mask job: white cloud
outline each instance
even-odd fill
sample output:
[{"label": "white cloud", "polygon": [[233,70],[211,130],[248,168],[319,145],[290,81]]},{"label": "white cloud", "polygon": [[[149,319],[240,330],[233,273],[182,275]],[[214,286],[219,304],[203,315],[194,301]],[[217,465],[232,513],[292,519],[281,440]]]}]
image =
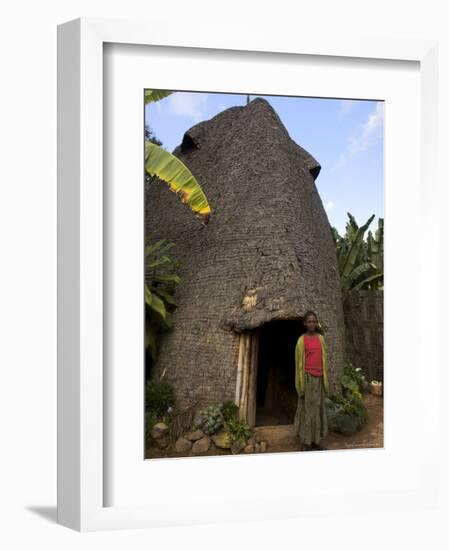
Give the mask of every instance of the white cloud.
[{"label": "white cloud", "polygon": [[328,213],[329,212],[334,209],[335,205],[335,203],[331,201],[328,201],[325,205],[325,209]]},{"label": "white cloud", "polygon": [[366,151],[379,137],[383,128],[384,114],[384,106],[383,102],[378,102],[374,110],[356,134],[350,138],[347,149],[341,154],[336,162],[331,169],[332,171],[343,167],[350,158],[359,153]]},{"label": "white cloud", "polygon": [[177,92],[167,98],[167,106],[169,114],[188,116],[192,118],[197,122],[201,121],[205,117],[207,100],[208,95],[201,93]]},{"label": "white cloud", "polygon": [[351,139],[349,150],[351,156],[361,151],[365,151],[375,140],[378,137],[383,126],[384,116],[384,107],[383,102],[378,102],[375,111],[369,115],[368,119],[363,126],[361,132],[356,137]]},{"label": "white cloud", "polygon": [[343,116],[347,116],[353,109],[357,103],[357,101],[353,100],[340,100],[340,109],[339,113]]}]

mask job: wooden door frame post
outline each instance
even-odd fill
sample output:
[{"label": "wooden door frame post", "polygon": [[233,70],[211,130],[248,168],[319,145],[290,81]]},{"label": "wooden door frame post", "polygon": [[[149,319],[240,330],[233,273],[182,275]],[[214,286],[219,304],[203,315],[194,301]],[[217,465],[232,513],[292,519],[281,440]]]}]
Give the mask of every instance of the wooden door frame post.
[{"label": "wooden door frame post", "polygon": [[252,429],[255,425],[256,415],[257,383],[257,372],[259,344],[259,331],[257,329],[249,331],[245,331],[240,334],[239,349],[237,372],[235,403],[239,408],[239,420],[246,422]]}]

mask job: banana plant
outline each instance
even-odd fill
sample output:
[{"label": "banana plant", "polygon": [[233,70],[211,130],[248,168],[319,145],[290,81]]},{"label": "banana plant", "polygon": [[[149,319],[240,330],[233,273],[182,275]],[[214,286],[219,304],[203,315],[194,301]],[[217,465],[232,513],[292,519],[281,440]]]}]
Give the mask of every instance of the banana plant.
[{"label": "banana plant", "polygon": [[348,290],[351,286],[351,275],[355,268],[359,267],[358,261],[362,248],[364,235],[366,230],[374,218],[373,214],[364,225],[356,228],[350,219],[348,235],[348,249],[346,255],[341,263],[341,277],[343,288]]},{"label": "banana plant", "polygon": [[146,311],[145,334],[145,347],[149,349],[152,359],[156,360],[158,349],[157,342],[159,333],[172,328],[172,313],[177,306],[174,295],[177,287],[181,280],[176,272],[180,264],[167,254],[174,244],[162,239],[155,242],[152,236],[147,236],[145,250],[145,295]]},{"label": "banana plant", "polygon": [[165,98],[173,93],[172,91],[160,90],[145,89],[144,96],[145,105],[146,104],[158,101]]},{"label": "banana plant", "polygon": [[332,227],[332,233],[336,247],[338,268],[340,275],[341,283],[343,290],[372,289],[383,288],[383,218],[379,219],[375,238],[369,231],[367,241],[363,240],[365,233],[374,218],[373,214],[363,226],[359,227],[354,217],[348,212],[349,221],[346,225],[346,233],[342,238],[336,229]]},{"label": "banana plant", "polygon": [[384,246],[383,235],[383,218],[378,218],[378,226],[374,238],[370,230],[367,239],[367,247],[370,260],[376,267],[375,272],[370,275],[363,283],[363,288],[376,289],[383,289],[383,250]]},{"label": "banana plant", "polygon": [[[152,177],[156,177],[168,184],[169,188],[178,195],[181,201],[189,207],[193,212],[204,224],[208,223],[211,213],[210,205],[198,181],[181,160],[159,146],[147,141],[145,144],[145,169],[148,175]],[[156,102],[172,94],[174,92],[159,90],[151,90],[147,89],[144,96],[145,104]]]},{"label": "banana plant", "polygon": [[[153,243],[148,236],[145,248],[145,301],[146,305],[145,340],[145,346],[149,351],[153,360],[157,358],[158,346],[158,334],[172,327],[172,313],[176,306],[174,295],[177,286],[180,282],[180,277],[169,269],[175,269],[175,261],[166,253],[175,243],[168,243],[163,239]],[[156,144],[150,141],[145,141],[145,171],[149,177],[156,177],[165,182],[204,224],[208,223],[211,211],[206,197],[199,183],[182,161]],[[169,91],[146,89],[144,95],[145,105],[162,99],[174,93]]]},{"label": "banana plant", "polygon": [[197,180],[185,165],[178,158],[148,140],[145,144],[145,169],[150,176],[156,176],[168,184],[170,189],[175,192],[183,203],[189,206],[196,216],[198,216],[204,223],[208,222],[211,210],[206,197]]}]

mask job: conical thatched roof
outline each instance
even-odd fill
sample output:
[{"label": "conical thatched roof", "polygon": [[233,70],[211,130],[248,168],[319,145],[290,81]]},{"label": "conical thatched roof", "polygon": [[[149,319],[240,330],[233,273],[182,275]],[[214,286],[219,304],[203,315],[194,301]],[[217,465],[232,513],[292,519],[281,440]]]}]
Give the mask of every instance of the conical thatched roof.
[{"label": "conical thatched roof", "polygon": [[[334,353],[332,360],[341,365],[343,358],[343,318],[335,252],[330,226],[314,181],[320,170],[320,165],[311,155],[293,141],[270,104],[262,99],[255,99],[246,106],[227,109],[210,120],[198,124],[185,133],[182,144],[173,151],[189,168],[199,181],[210,203],[212,212],[208,225],[204,226],[164,183],[151,183],[146,190],[146,229],[177,244],[172,253],[182,261],[182,282],[177,291],[178,308],[174,315],[174,331],[165,335],[158,365],[165,366],[175,379],[190,360],[196,365],[190,375],[211,381],[216,376],[226,376],[232,387],[235,346],[231,345],[226,356],[225,331],[239,332],[257,327],[273,319],[299,319],[308,308],[316,310]],[[221,361],[216,370],[208,370],[207,362]]]}]

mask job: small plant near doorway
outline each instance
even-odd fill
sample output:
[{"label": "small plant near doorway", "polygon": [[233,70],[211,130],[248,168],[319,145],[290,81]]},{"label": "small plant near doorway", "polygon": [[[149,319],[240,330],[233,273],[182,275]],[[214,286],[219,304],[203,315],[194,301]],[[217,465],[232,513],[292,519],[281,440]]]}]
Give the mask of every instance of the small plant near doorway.
[{"label": "small plant near doorway", "polygon": [[224,420],[221,403],[217,405],[210,405],[205,408],[201,410],[195,415],[193,425],[193,429],[199,429],[207,435],[211,435],[216,433],[224,426]]},{"label": "small plant near doorway", "polygon": [[231,441],[232,443],[237,442],[241,443],[242,447],[246,445],[248,440],[251,436],[252,432],[248,424],[235,418],[230,418],[226,423],[226,428],[228,432],[229,430]]},{"label": "small plant near doorway", "polygon": [[216,405],[210,405],[197,413],[194,418],[193,429],[201,430],[207,435],[211,435],[216,434],[221,431],[228,433],[231,443],[238,441],[244,445],[252,434],[252,432],[248,424],[238,419],[238,406],[230,400]]}]

